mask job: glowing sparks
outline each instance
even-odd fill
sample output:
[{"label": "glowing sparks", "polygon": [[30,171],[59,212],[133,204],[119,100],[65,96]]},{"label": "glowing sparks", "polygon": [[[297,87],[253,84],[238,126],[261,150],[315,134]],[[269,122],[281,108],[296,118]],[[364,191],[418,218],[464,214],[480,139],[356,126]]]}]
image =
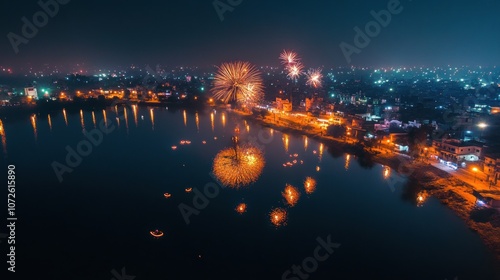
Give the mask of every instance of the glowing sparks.
[{"label": "glowing sparks", "polygon": [[311,69],[307,72],[306,77],[307,75],[307,82],[306,84],[312,87],[316,88],[320,88],[322,85],[322,70],[320,69]]},{"label": "glowing sparks", "polygon": [[242,105],[251,106],[258,103],[263,98],[263,85],[260,73],[254,66],[247,62],[234,62],[232,63],[225,63],[218,67],[218,72],[215,77],[214,84],[212,91],[214,99],[219,100],[226,104],[235,102]]},{"label": "glowing sparks", "polygon": [[213,172],[217,179],[223,184],[230,187],[241,187],[249,185],[257,180],[261,175],[265,162],[262,152],[257,148],[249,145],[241,147],[236,145],[234,148],[228,148],[223,150],[216,155],[213,165]]},{"label": "glowing sparks", "polygon": [[282,62],[282,64],[287,65],[298,63],[300,60],[298,54],[292,51],[290,51],[284,50],[280,55],[280,57],[279,57]]},{"label": "glowing sparks", "polygon": [[271,223],[277,227],[286,225],[287,219],[287,212],[285,209],[279,208],[274,208],[270,213],[270,219]]},{"label": "glowing sparks", "polygon": [[296,79],[300,77],[303,73],[304,66],[300,63],[297,63],[293,65],[289,65],[287,68],[288,73],[287,76],[291,79]]},{"label": "glowing sparks", "polygon": [[282,192],[282,195],[285,199],[288,205],[292,207],[296,205],[300,197],[300,193],[298,189],[297,188],[290,185],[287,185],[285,188],[284,192]]},{"label": "glowing sparks", "polygon": [[239,213],[242,214],[246,212],[247,206],[245,203],[242,203],[238,205],[235,210]]},{"label": "glowing sparks", "polygon": [[312,194],[316,189],[316,180],[311,177],[307,177],[304,182],[304,188],[306,193],[308,194]]}]

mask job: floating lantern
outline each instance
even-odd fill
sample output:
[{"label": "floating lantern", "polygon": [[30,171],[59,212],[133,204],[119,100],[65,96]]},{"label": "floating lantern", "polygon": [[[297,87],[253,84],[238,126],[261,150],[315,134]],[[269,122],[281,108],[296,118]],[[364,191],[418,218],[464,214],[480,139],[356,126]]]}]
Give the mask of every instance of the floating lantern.
[{"label": "floating lantern", "polygon": [[164,233],[162,231],[158,230],[153,230],[155,231],[150,231],[150,233],[153,237],[158,238],[163,237],[164,235]]},{"label": "floating lantern", "polygon": [[247,206],[245,203],[242,203],[238,205],[235,210],[239,213],[242,214],[246,212]]}]

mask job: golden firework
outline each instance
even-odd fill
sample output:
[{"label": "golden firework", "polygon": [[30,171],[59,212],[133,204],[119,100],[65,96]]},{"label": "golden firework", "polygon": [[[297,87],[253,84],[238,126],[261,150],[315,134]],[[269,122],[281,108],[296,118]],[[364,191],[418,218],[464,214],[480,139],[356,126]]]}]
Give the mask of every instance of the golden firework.
[{"label": "golden firework", "polygon": [[298,63],[298,61],[300,61],[298,54],[292,51],[290,51],[284,50],[280,55],[280,59],[282,62],[282,64],[288,65]]},{"label": "golden firework", "polygon": [[246,212],[247,206],[245,203],[242,203],[238,205],[235,210],[239,213],[242,214]]},{"label": "golden firework", "polygon": [[305,191],[307,194],[311,194],[315,191],[316,187],[316,180],[311,177],[307,177],[304,182],[304,187]]},{"label": "golden firework", "polygon": [[303,74],[303,72],[304,66],[300,63],[295,63],[297,64],[290,65],[286,68],[288,72],[287,76],[292,79],[296,79]]},{"label": "golden firework", "polygon": [[214,98],[227,104],[234,102],[249,107],[258,103],[263,98],[263,84],[260,76],[261,74],[254,66],[247,62],[235,62],[231,63],[225,63],[218,67],[218,73],[216,74],[212,90],[211,90]]},{"label": "golden firework", "polygon": [[322,81],[323,75],[322,77],[321,69],[310,69],[307,73],[307,85],[311,86],[315,88],[318,88],[322,86]]},{"label": "golden firework", "polygon": [[270,219],[271,223],[277,227],[281,226],[286,225],[287,217],[287,212],[285,209],[279,208],[274,208],[270,213]]},{"label": "golden firework", "polygon": [[298,189],[296,187],[289,185],[288,184],[285,188],[284,192],[282,192],[282,195],[285,199],[288,205],[292,207],[296,205],[300,197],[300,193]]},{"label": "golden firework", "polygon": [[258,179],[262,172],[265,162],[262,152],[257,148],[250,145],[242,146],[235,145],[235,147],[222,150],[215,157],[213,165],[213,172],[216,177],[221,183],[230,187],[241,187],[249,185]]}]

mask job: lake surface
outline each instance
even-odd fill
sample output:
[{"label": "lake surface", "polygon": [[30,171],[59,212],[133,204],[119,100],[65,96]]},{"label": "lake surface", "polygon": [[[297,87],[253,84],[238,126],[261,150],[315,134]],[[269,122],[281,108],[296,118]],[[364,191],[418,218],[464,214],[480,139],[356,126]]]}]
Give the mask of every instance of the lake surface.
[{"label": "lake surface", "polygon": [[[135,276],[135,280],[150,279],[401,279],[496,279],[494,258],[479,238],[451,211],[434,198],[427,199],[421,208],[405,197],[405,184],[392,186],[387,182],[399,175],[376,164],[370,168],[362,167],[353,155],[331,156],[326,146],[302,136],[287,135],[246,122],[236,115],[221,111],[189,111],[160,108],[130,108],[116,107],[104,111],[58,112],[35,116],[16,121],[4,119],[3,156],[4,166],[15,163],[17,176],[16,205],[18,224],[16,229],[17,255],[16,267],[20,275],[36,273],[38,279],[128,279],[122,275]],[[214,157],[222,150],[233,147],[232,139],[238,126],[241,146],[252,140],[263,152],[265,166],[255,183],[238,189],[227,187],[214,188],[216,181],[211,174]],[[90,131],[101,126],[113,130],[109,134],[103,133],[102,143],[90,146],[93,150],[59,180],[52,166],[55,161],[66,166],[67,146],[74,150],[86,139],[83,130]],[[287,183],[300,191],[300,197],[292,208],[282,196]],[[274,226],[269,213],[276,208],[284,209],[287,215],[286,224]],[[304,187],[305,177],[312,177],[317,183],[315,190],[307,194]],[[210,183],[210,198],[193,201],[194,197]],[[180,210],[179,205],[195,210],[187,223]],[[320,246],[319,239],[337,244],[330,252]],[[234,209],[241,203],[247,204],[246,213],[240,214]],[[157,228],[165,235],[157,239],[149,233]],[[297,273],[292,270],[292,265],[307,266]],[[182,140],[189,140],[191,144],[180,145]],[[171,193],[171,198],[165,198],[163,193]]]}]

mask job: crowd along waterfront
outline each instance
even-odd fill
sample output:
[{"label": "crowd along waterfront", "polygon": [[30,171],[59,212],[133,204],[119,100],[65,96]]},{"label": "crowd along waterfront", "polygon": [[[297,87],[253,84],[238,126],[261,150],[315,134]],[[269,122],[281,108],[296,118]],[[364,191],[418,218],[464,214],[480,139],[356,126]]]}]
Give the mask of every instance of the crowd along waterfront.
[{"label": "crowd along waterfront", "polygon": [[[391,191],[386,181],[396,172],[380,165],[367,166],[351,155],[332,153],[321,143],[301,135],[289,135],[245,121],[239,116],[222,110],[191,110],[116,106],[97,111],[59,112],[35,115],[16,121],[3,120],[2,141],[4,162],[16,165],[16,214],[23,222],[16,224],[16,266],[38,271],[41,278],[62,279],[110,279],[123,268],[137,279],[156,279],[157,275],[185,275],[185,279],[292,279],[307,276],[313,279],[454,279],[495,279],[496,264],[492,255],[478,237],[450,210],[431,197],[406,199],[407,186],[402,185]],[[90,131],[109,129],[94,145],[88,138]],[[70,169],[59,177],[53,166],[54,161]],[[314,249],[329,242],[335,245],[333,252]],[[208,183],[219,188],[212,187],[207,193],[204,188]]]}]

